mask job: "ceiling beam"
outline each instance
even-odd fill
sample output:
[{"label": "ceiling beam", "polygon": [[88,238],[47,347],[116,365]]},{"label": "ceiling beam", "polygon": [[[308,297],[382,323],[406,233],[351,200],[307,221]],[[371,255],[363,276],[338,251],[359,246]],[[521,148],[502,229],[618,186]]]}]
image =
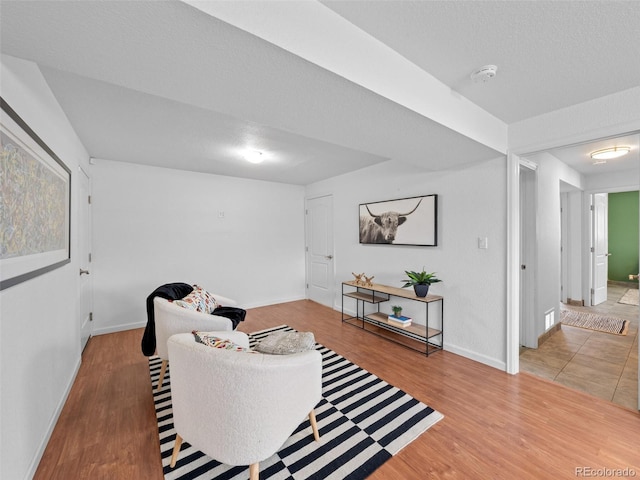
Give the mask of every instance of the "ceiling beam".
[{"label": "ceiling beam", "polygon": [[214,2],[203,0],[181,0],[186,4],[260,38],[340,76],[469,138],[504,154],[507,150],[507,124],[462,96],[387,46],[317,1],[275,2],[248,1],[242,2]]}]

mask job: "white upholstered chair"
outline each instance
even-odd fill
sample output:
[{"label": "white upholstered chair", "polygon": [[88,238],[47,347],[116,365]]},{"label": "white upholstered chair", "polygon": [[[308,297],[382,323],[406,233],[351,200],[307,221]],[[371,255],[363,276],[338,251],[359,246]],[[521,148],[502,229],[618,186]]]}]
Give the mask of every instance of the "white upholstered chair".
[{"label": "white upholstered chair", "polygon": [[[157,389],[162,387],[168,361],[167,341],[171,335],[178,333],[188,333],[194,330],[205,331],[233,331],[233,323],[228,318],[195,311],[176,305],[160,296],[153,299],[154,308],[156,343],[156,351],[162,362]],[[235,306],[238,302],[220,295],[213,294],[219,304],[226,306]]]},{"label": "white upholstered chair", "polygon": [[[173,468],[179,455],[182,439],[212,458],[224,464],[235,466],[250,465],[250,480],[258,480],[260,462],[275,454],[300,424],[308,417],[316,442],[319,437],[313,408],[321,401],[321,354],[315,350],[285,355],[240,352],[212,347],[196,342],[192,334],[179,334],[171,337],[168,343],[170,362],[173,418],[177,436],[171,463]],[[230,339],[239,346],[248,347],[248,337],[240,332],[210,332],[218,337]],[[231,339],[229,333],[236,334]]]}]

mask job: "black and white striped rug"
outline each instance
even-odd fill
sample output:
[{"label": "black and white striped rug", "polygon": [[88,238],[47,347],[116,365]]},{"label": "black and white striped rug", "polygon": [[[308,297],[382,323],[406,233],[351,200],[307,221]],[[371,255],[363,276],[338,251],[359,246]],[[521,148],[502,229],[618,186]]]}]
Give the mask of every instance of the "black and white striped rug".
[{"label": "black and white striped rug", "polygon": [[[309,432],[308,421],[302,424],[275,455],[260,463],[260,478],[274,480],[297,479],[364,479],[391,457],[441,419],[443,415],[323,346],[316,344],[323,357],[323,377],[322,399],[315,410],[321,441],[315,442]],[[173,425],[169,366],[162,390],[153,392],[159,432],[163,469],[166,480],[189,479],[224,479],[247,480],[249,467],[233,467],[221,464],[184,442],[175,468],[171,469],[169,465],[176,434]],[[156,356],[149,359],[152,386],[156,386],[159,375],[161,360]],[[293,330],[285,325],[251,334],[250,345],[273,332]]]}]

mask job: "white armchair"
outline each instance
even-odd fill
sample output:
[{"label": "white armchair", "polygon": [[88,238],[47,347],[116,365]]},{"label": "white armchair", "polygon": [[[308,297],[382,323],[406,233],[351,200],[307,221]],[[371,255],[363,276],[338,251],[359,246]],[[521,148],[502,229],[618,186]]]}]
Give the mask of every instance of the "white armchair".
[{"label": "white armchair", "polygon": [[[162,362],[157,388],[159,390],[162,386],[169,358],[167,344],[169,337],[177,333],[188,333],[194,330],[207,331],[233,331],[233,323],[228,318],[195,311],[176,305],[160,296],[153,299],[155,321],[156,351]],[[238,303],[231,299],[215,294],[214,296],[219,304],[227,306],[234,306]]]},{"label": "white armchair", "polygon": [[[315,350],[286,355],[275,355],[241,352],[210,347],[196,342],[192,334],[179,334],[171,337],[168,342],[169,355],[171,363],[171,383],[174,427],[178,433],[170,466],[174,468],[183,438],[196,448],[219,462],[232,466],[250,465],[250,480],[258,479],[259,463],[276,453],[308,415],[316,442],[319,437],[313,409],[321,399],[321,354]],[[213,332],[217,336],[229,339],[241,346],[248,347],[248,337],[241,332]]]}]

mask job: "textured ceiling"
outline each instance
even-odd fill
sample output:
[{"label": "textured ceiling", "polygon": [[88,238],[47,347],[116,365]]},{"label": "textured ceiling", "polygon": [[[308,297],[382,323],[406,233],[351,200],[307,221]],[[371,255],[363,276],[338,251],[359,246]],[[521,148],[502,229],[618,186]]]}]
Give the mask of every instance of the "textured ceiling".
[{"label": "textured ceiling", "polygon": [[[202,108],[48,68],[40,68],[61,103],[88,151],[96,158],[120,160],[149,165],[271,181],[304,185],[380,162],[387,158],[306,137]],[[264,163],[256,166],[243,160],[245,150],[263,151]]]},{"label": "textured ceiling", "polygon": [[[631,178],[638,177],[638,170],[640,166],[640,134],[634,134],[613,138],[603,139],[583,144],[575,145],[549,150],[551,154],[576,170],[586,175],[596,175],[609,173],[619,171],[630,171]],[[600,150],[617,146],[626,146],[631,147],[631,151],[627,155],[614,159],[607,160],[606,163],[595,164],[591,158],[589,153]]]},{"label": "textured ceiling", "polygon": [[[94,2],[1,1],[1,53],[36,62],[91,156],[95,157],[303,185],[393,158],[429,170],[453,168],[499,156],[498,152],[390,100],[253,35],[178,1]],[[507,123],[640,85],[640,3],[636,2],[322,2],[358,28],[368,32],[460,94]],[[498,76],[487,84],[474,84],[467,79],[472,69],[487,63],[498,64]],[[238,152],[245,148],[264,149],[269,160],[257,167],[243,163]],[[591,25],[608,27],[615,23],[617,29],[601,33]]]},{"label": "textured ceiling", "polygon": [[[506,122],[511,123],[640,85],[640,1],[630,1],[450,1],[323,1],[324,4],[368,33],[382,41],[414,63],[481,107]],[[486,64],[498,65],[498,75],[486,84],[469,82],[469,76],[474,70]]]}]

